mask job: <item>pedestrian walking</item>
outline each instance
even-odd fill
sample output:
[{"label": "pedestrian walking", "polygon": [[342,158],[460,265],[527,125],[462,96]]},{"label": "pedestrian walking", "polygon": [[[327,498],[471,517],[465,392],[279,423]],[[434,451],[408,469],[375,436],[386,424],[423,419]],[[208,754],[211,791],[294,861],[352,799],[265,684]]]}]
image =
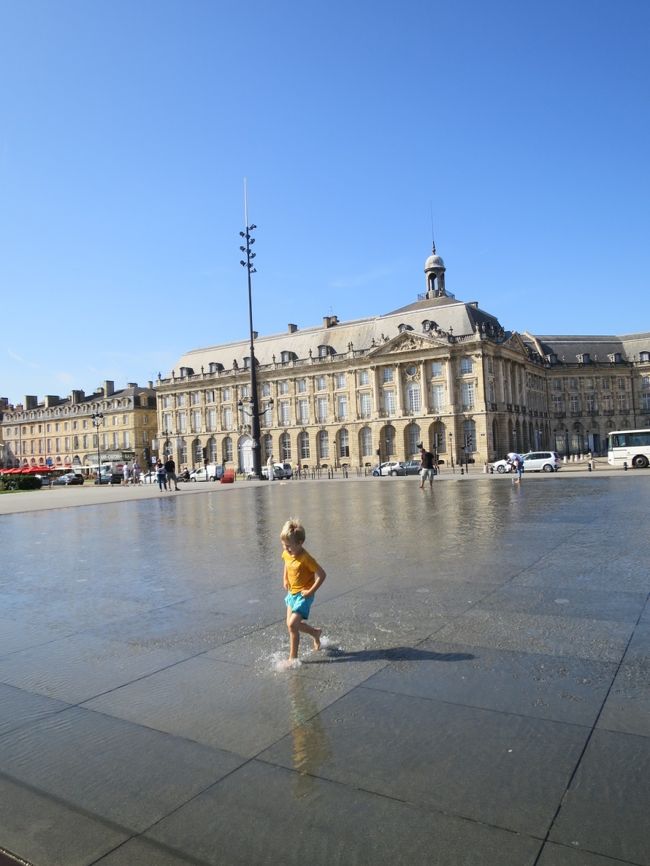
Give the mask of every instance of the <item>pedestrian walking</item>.
[{"label": "pedestrian walking", "polygon": [[424,489],[425,481],[428,480],[429,482],[430,489],[432,489],[435,471],[434,466],[434,454],[424,448],[423,444],[420,444],[421,463],[420,478],[420,489]]}]

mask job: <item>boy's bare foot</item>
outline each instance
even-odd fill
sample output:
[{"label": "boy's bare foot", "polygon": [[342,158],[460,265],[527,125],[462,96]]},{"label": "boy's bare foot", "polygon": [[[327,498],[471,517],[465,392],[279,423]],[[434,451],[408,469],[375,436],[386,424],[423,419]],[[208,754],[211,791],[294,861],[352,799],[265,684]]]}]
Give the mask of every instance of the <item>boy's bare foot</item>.
[{"label": "boy's bare foot", "polygon": [[321,647],[321,643],[320,639],[321,637],[322,629],[318,628],[313,628],[316,633],[312,638],[313,642],[313,647],[314,651],[318,651]]}]

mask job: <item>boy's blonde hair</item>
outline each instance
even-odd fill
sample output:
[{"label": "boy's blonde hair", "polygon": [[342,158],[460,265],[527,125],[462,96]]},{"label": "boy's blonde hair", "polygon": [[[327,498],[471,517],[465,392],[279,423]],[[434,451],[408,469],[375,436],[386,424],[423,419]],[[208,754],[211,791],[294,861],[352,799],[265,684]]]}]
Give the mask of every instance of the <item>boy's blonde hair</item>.
[{"label": "boy's blonde hair", "polygon": [[306,535],[304,527],[298,518],[289,518],[282,527],[280,537],[283,542],[294,542],[300,544],[302,544],[305,540]]}]

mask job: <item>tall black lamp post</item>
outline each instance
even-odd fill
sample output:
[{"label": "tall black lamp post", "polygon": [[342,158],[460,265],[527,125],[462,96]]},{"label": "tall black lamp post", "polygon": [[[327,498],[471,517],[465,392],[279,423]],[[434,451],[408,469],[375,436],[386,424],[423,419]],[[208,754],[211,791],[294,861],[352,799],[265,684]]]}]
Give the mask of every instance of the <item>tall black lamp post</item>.
[{"label": "tall black lamp post", "polygon": [[99,427],[104,424],[104,415],[100,412],[98,413],[94,413],[91,417],[93,426],[96,430],[97,444],[97,474],[96,483],[101,484],[100,450]]},{"label": "tall black lamp post", "polygon": [[254,339],[252,305],[252,274],[256,272],[253,262],[256,254],[250,250],[255,241],[250,233],[257,228],[254,224],[248,225],[247,211],[245,231],[240,232],[240,236],[245,239],[245,245],[240,246],[240,250],[245,254],[246,258],[239,263],[246,268],[247,274],[250,342],[250,370],[251,388],[250,409],[252,444],[253,474],[256,478],[261,479],[260,415],[257,382],[256,363],[254,349]]}]

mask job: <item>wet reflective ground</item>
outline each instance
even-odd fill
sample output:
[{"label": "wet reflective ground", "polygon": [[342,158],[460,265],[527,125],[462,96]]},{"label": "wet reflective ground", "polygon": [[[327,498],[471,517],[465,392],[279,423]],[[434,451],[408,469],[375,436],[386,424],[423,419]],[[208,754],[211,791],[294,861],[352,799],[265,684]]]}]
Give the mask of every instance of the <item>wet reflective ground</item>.
[{"label": "wet reflective ground", "polygon": [[[441,866],[600,866],[650,863],[649,584],[648,477],[642,474],[615,478],[533,478],[518,487],[496,478],[436,482],[433,493],[419,490],[416,479],[238,485],[144,500],[11,515],[0,517],[0,844],[39,866],[179,866],[183,864],[435,864]],[[330,641],[317,655],[303,642],[300,669],[280,672],[277,663],[288,653],[278,531],[288,515],[300,515],[308,531],[307,546],[329,573],[309,618]]]}]

